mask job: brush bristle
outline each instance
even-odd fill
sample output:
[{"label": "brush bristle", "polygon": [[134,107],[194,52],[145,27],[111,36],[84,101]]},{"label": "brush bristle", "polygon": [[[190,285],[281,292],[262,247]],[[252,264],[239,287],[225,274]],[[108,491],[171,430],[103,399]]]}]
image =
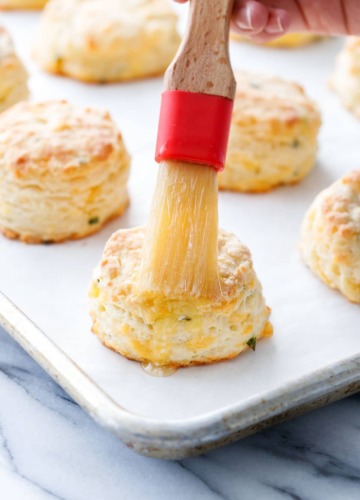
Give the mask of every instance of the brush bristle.
[{"label": "brush bristle", "polygon": [[213,168],[207,166],[171,161],[160,163],[158,178],[148,225],[140,274],[139,285],[144,290],[160,292],[173,297],[188,296],[218,298],[220,294],[217,263],[218,249],[218,197],[217,174]]}]

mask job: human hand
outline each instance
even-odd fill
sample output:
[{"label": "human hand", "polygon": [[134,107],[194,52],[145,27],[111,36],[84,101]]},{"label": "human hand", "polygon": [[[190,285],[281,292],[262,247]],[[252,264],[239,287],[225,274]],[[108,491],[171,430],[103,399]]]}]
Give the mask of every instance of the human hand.
[{"label": "human hand", "polygon": [[[355,0],[235,0],[232,24],[232,29],[242,35],[250,38],[257,42],[267,42],[284,34],[288,31],[297,32],[309,31],[314,33],[334,35],[345,34],[360,35],[360,0]],[[175,0],[182,4],[188,0]]]}]

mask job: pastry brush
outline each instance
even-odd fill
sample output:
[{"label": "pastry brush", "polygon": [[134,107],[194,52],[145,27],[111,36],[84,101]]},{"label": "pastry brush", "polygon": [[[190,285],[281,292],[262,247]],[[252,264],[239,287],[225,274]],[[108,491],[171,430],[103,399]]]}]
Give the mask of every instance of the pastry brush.
[{"label": "pastry brush", "polygon": [[218,299],[221,294],[218,277],[218,197],[217,172],[224,168],[236,84],[229,58],[229,29],[234,0],[190,0],[189,20],[186,32],[178,52],[165,75],[165,89],[162,96],[155,160],[160,163],[158,178],[146,234],[139,283],[144,290],[161,293],[171,297],[191,296]]}]

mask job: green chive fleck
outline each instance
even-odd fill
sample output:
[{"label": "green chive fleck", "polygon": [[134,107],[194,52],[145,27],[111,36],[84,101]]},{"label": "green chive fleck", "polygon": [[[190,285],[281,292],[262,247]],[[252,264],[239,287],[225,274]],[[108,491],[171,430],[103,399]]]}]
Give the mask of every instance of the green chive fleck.
[{"label": "green chive fleck", "polygon": [[249,85],[250,85],[250,87],[257,89],[261,88],[260,84],[257,83],[252,81]]},{"label": "green chive fleck", "polygon": [[185,315],[180,315],[182,316],[179,316],[178,320],[181,321],[191,321],[191,318]]},{"label": "green chive fleck", "polygon": [[93,217],[88,220],[88,224],[93,225],[99,223],[99,217],[95,216],[96,217]]},{"label": "green chive fleck", "polygon": [[292,148],[298,148],[301,144],[299,140],[300,139],[295,138],[292,143]]},{"label": "green chive fleck", "polygon": [[247,344],[254,352],[256,348],[256,346],[257,341],[256,337],[254,337],[250,338],[247,342]]}]

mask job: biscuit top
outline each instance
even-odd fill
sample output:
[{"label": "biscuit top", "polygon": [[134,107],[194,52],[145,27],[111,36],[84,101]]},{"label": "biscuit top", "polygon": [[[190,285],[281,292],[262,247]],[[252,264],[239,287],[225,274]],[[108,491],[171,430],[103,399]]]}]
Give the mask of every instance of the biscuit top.
[{"label": "biscuit top", "polygon": [[40,175],[50,171],[55,174],[74,176],[81,172],[82,176],[96,164],[106,162],[114,152],[126,154],[121,135],[107,112],[98,109],[74,107],[65,101],[50,101],[41,103],[22,102],[14,106],[0,115],[0,168],[11,168],[18,177],[24,177],[28,174],[33,175]]},{"label": "biscuit top", "polygon": [[[108,286],[112,286],[112,294],[131,295],[139,268],[142,256],[142,248],[144,243],[145,231],[143,227],[130,230],[120,230],[114,233],[106,245],[100,267],[100,280],[105,280]],[[219,229],[218,241],[219,245],[218,266],[221,291],[223,300],[228,301],[238,297],[251,280],[254,273],[250,251],[232,234]],[[192,297],[190,301],[202,301]]]},{"label": "biscuit top", "polygon": [[340,53],[340,58],[344,57],[347,62],[349,66],[349,69],[352,74],[357,75],[360,73],[360,37],[348,37],[345,43],[344,49]]},{"label": "biscuit top", "polygon": [[15,54],[14,46],[11,38],[8,32],[4,28],[0,26],[0,66],[4,64],[4,63],[9,57],[13,57]]},{"label": "biscuit top", "polygon": [[299,85],[293,82],[289,82],[277,77],[268,76],[256,73],[249,73],[244,71],[236,72],[237,88],[234,109],[233,121],[240,125],[245,124],[262,123],[267,122],[284,124],[289,126],[294,125],[302,121],[312,121],[319,125],[320,123],[320,116],[316,105],[306,95],[303,88]]},{"label": "biscuit top", "polygon": [[156,34],[159,27],[168,22],[175,27],[177,20],[177,16],[171,8],[167,0],[54,0],[46,6],[44,16],[47,23],[51,22],[59,31],[59,35],[63,41],[67,40],[68,44],[74,47],[85,44],[90,51],[111,50],[122,44],[124,39],[137,37],[140,30]]},{"label": "biscuit top", "polygon": [[346,39],[345,48],[347,51],[352,52],[356,52],[360,51],[360,39],[359,37],[351,36]]},{"label": "biscuit top", "polygon": [[320,193],[318,201],[320,204],[319,208],[326,222],[324,226],[331,236],[332,239],[335,238],[346,241],[354,240],[355,243],[356,241],[360,259],[360,169],[350,173],[339,180],[327,189]]}]

